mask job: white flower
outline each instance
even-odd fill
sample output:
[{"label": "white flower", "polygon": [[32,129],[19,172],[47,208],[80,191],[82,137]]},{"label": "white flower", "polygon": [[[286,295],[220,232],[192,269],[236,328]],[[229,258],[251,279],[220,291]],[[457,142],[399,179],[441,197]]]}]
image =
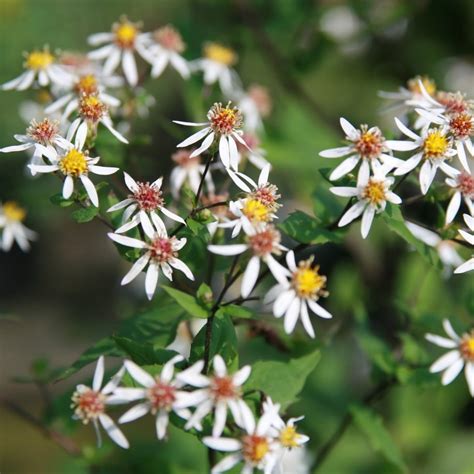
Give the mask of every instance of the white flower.
[{"label": "white flower", "polygon": [[131,194],[124,200],[114,205],[108,209],[108,212],[113,212],[125,208],[122,219],[123,225],[115,232],[123,233],[141,224],[143,228],[147,227],[149,230],[152,226],[150,219],[156,227],[166,233],[165,225],[158,214],[158,211],[175,221],[185,224],[185,221],[181,217],[165,208],[161,189],[163,178],[162,176],[150,184],[149,182],[137,182],[128,174],[124,171],[124,177],[125,183]]},{"label": "white flower", "polygon": [[460,162],[466,171],[470,172],[466,154],[466,149],[471,156],[474,156],[474,146],[470,137],[474,134],[474,116],[467,110],[462,112],[450,113],[445,113],[444,110],[431,111],[417,108],[416,111],[419,115],[425,118],[428,124],[433,123],[442,127],[443,130],[447,130],[452,136],[453,145]]},{"label": "white flower", "polygon": [[214,410],[214,422],[211,436],[217,437],[221,435],[224,430],[227,419],[227,409],[231,412],[235,422],[240,426],[247,424],[252,417],[250,410],[242,398],[242,386],[247,380],[252,370],[249,365],[243,367],[232,375],[228,374],[224,359],[219,355],[215,355],[213,359],[214,374],[209,376],[203,375],[201,372],[204,366],[204,361],[198,361],[192,366],[177,375],[177,379],[186,384],[190,385],[196,389],[182,396],[180,406],[195,406],[196,409],[185,425],[186,429],[199,428],[203,419]]},{"label": "white flower", "polygon": [[[170,185],[172,194],[175,199],[179,199],[179,192],[183,185],[187,182],[193,192],[196,194],[199,188],[205,167],[201,162],[201,157],[199,156],[190,157],[192,150],[179,150],[171,156],[172,160],[177,164],[170,173]],[[209,169],[205,177],[205,181],[209,192],[213,194],[215,189],[210,171]]]},{"label": "white flower", "polygon": [[231,95],[237,89],[241,89],[240,80],[236,73],[231,67],[236,63],[238,58],[236,53],[231,49],[214,42],[210,42],[205,44],[203,49],[204,57],[200,59],[191,62],[190,67],[194,70],[202,70],[204,74],[203,80],[206,85],[211,85],[218,82],[222,92],[226,95]]},{"label": "white flower", "polygon": [[438,234],[411,222],[406,221],[405,225],[415,237],[427,245],[436,249],[437,252],[441,261],[445,267],[447,277],[451,273],[451,269],[459,265],[464,261],[462,259],[455,249],[452,241],[448,240],[443,240]]},{"label": "white flower", "polygon": [[[463,273],[468,272],[474,270],[474,255],[471,258],[455,269],[454,273]],[[474,233],[471,234],[461,229],[459,232],[464,239],[470,244],[474,246]],[[474,217],[467,215],[469,214],[463,214],[464,220],[469,229],[474,232]]]},{"label": "white flower", "polygon": [[279,318],[284,315],[284,329],[287,334],[292,333],[300,317],[304,328],[310,337],[314,338],[315,334],[309,316],[308,308],[317,315],[323,318],[328,319],[333,318],[331,314],[317,303],[320,297],[324,297],[328,296],[328,292],[324,290],[327,278],[319,273],[319,266],[313,264],[313,258],[301,261],[296,265],[294,253],[295,252],[291,251],[286,254],[286,260],[290,273],[290,279],[279,283],[270,289],[264,299],[264,304],[273,302],[273,313],[275,317]]},{"label": "white flower", "polygon": [[474,198],[474,178],[471,173],[467,173],[463,171],[463,172],[453,175],[445,180],[446,184],[454,189],[454,193],[449,203],[446,213],[446,225],[451,223],[456,216],[461,206],[461,201],[463,199],[471,215],[474,215],[474,206],[473,202]]},{"label": "white flower", "polygon": [[126,402],[143,401],[131,408],[119,418],[119,423],[127,423],[135,420],[149,413],[156,417],[156,430],[157,436],[160,440],[165,438],[169,421],[169,416],[170,412],[176,413],[179,417],[187,419],[191,415],[190,411],[179,407],[180,396],[183,392],[179,390],[184,384],[173,378],[174,365],[183,360],[183,356],[179,355],[174,357],[164,364],[160,374],[154,377],[130,360],[124,361],[124,366],[134,380],[144,388],[117,388],[114,393],[115,397]]},{"label": "white flower", "polygon": [[329,178],[331,180],[336,180],[344,176],[350,172],[361,162],[359,171],[359,175],[368,173],[370,166],[384,164],[391,169],[397,166],[401,166],[403,161],[393,157],[385,139],[378,127],[372,127],[369,129],[367,125],[361,125],[358,130],[349,122],[345,118],[340,118],[340,124],[343,130],[346,134],[346,140],[351,143],[347,146],[320,151],[319,155],[326,158],[339,158],[351,155],[333,170]]},{"label": "white flower", "polygon": [[249,87],[247,92],[243,93],[238,98],[237,104],[244,117],[245,131],[254,132],[261,130],[263,128],[262,117],[266,117],[269,116],[272,108],[272,104],[270,96],[267,89],[262,86],[254,84]]},{"label": "white flower", "polygon": [[[417,76],[407,81],[407,87],[400,87],[398,92],[388,92],[380,91],[378,96],[392,101],[392,105],[387,107],[387,111],[391,110],[396,113],[403,114],[414,109],[416,107],[429,107],[433,96],[436,94],[436,87],[435,83],[431,78],[424,76]],[[426,126],[426,121],[423,117],[419,116],[415,122],[414,127],[418,130]],[[427,97],[429,97],[430,101],[427,101]]]},{"label": "white flower", "polygon": [[147,61],[152,65],[151,77],[155,78],[160,76],[169,63],[184,79],[190,78],[190,69],[187,62],[180,54],[185,50],[186,46],[179,32],[172,25],[167,25],[146,36],[148,47],[143,57]]},{"label": "white flower", "polygon": [[121,447],[126,449],[129,448],[129,444],[122,432],[113,421],[106,413],[107,406],[123,402],[115,398],[113,393],[122,379],[125,369],[122,367],[106,385],[101,389],[104,373],[104,356],[99,357],[93,379],[92,388],[81,384],[77,386],[72,398],[72,404],[71,406],[74,410],[73,418],[81,420],[85,425],[92,421],[97,435],[98,446],[100,447],[102,443],[99,427],[99,422],[112,440]]},{"label": "white flower", "polygon": [[469,333],[464,333],[461,338],[454,330],[449,321],[446,318],[443,322],[443,326],[448,338],[432,334],[426,334],[426,339],[440,347],[451,349],[450,351],[435,361],[430,368],[430,372],[435,373],[443,371],[443,373],[441,381],[443,385],[448,385],[456,378],[464,367],[465,372],[465,376],[471,396],[474,397],[474,330]]},{"label": "white flower", "polygon": [[[89,173],[101,175],[110,175],[119,170],[115,167],[96,166],[100,159],[99,157],[93,158],[89,157],[87,151],[83,151],[83,149],[87,135],[87,126],[83,127],[81,126],[77,131],[75,138],[74,145],[67,143],[67,147],[62,155],[58,156],[51,153],[47,153],[47,148],[44,149],[45,156],[50,160],[51,164],[43,165],[28,165],[32,173],[54,173],[59,172],[65,176],[62,192],[63,197],[66,199],[70,198],[74,190],[74,183],[77,178],[80,179],[93,205],[97,207],[99,206],[98,194],[93,183],[89,177]],[[69,142],[76,130],[72,126],[67,133],[66,141]]]},{"label": "white flower", "polygon": [[106,105],[112,107],[118,107],[121,101],[105,92],[105,86],[109,85],[113,87],[117,85],[117,77],[101,76],[89,73],[78,77],[72,87],[72,92],[64,94],[45,108],[45,113],[50,114],[54,113],[64,108],[62,119],[67,119],[71,114],[79,109],[81,98],[91,95],[97,95],[98,99]]},{"label": "white flower", "polygon": [[395,170],[394,174],[398,176],[411,172],[419,163],[423,161],[420,171],[419,176],[420,187],[423,194],[426,194],[434,179],[438,168],[441,168],[446,174],[451,175],[458,173],[456,169],[448,165],[446,161],[456,155],[456,151],[452,146],[452,141],[446,130],[440,128],[424,129],[419,136],[409,129],[399,120],[395,118],[396,123],[401,132],[412,140],[388,140],[386,143],[391,149],[401,151],[415,151],[413,155]]},{"label": "white flower", "polygon": [[29,163],[35,165],[43,165],[45,164],[42,158],[45,154],[53,159],[57,159],[58,148],[65,149],[71,144],[58,133],[59,127],[59,122],[45,117],[42,121],[38,122],[34,119],[30,122],[30,126],[26,130],[26,135],[17,134],[13,137],[21,144],[1,148],[0,152],[5,153],[15,152],[33,149],[33,155]]},{"label": "white flower", "polygon": [[251,132],[245,132],[242,137],[247,146],[244,146],[240,143],[237,144],[239,155],[239,167],[243,159],[248,159],[249,162],[257,168],[261,170],[266,167],[269,163],[265,157],[266,151],[259,146],[260,144],[259,138]]},{"label": "white flower", "polygon": [[97,131],[98,123],[103,124],[117,139],[123,143],[128,144],[128,140],[114,128],[111,118],[109,114],[107,105],[103,103],[97,94],[95,95],[83,95],[80,100],[78,114],[79,112],[79,117],[73,121],[70,127],[70,137],[74,136],[75,131],[77,131],[84,127],[86,135],[90,132],[95,135]]},{"label": "white flower", "polygon": [[244,474],[252,474],[254,469],[262,470],[266,474],[271,474],[277,463],[276,445],[271,433],[274,420],[277,415],[274,411],[267,410],[260,418],[257,422],[250,411],[242,428],[246,431],[238,439],[212,436],[203,438],[203,443],[212,449],[232,453],[225,457],[212,468],[211,473],[216,474],[232,469],[237,463],[244,461],[244,467],[241,472]]},{"label": "white flower", "polygon": [[190,158],[200,155],[211,147],[217,141],[219,145],[219,156],[225,168],[232,168],[237,171],[239,156],[236,141],[247,147],[247,145],[241,136],[242,115],[239,109],[235,107],[231,107],[230,101],[225,107],[220,103],[215,103],[207,114],[208,122],[196,123],[192,122],[174,121],[175,123],[186,126],[207,126],[195,133],[177,145],[177,147],[186,147],[194,144],[203,139],[201,146],[192,152]]},{"label": "white flower", "polygon": [[8,201],[0,205],[0,229],[3,229],[1,247],[3,251],[9,251],[15,241],[23,251],[27,251],[30,249],[30,245],[29,241],[35,240],[37,236],[35,232],[26,227],[22,223],[26,216],[26,211],[13,201]]},{"label": "white flower", "polygon": [[140,24],[131,22],[125,17],[121,17],[119,22],[113,24],[111,33],[99,33],[91,35],[88,39],[89,44],[96,46],[105,43],[111,43],[94,50],[87,54],[89,58],[95,60],[100,60],[105,59],[103,70],[104,75],[108,76],[114,72],[120,63],[126,79],[131,86],[136,86],[138,82],[138,73],[134,53],[136,52],[145,59],[147,56],[144,43],[146,41],[147,35],[140,33]]},{"label": "white flower", "polygon": [[9,90],[13,89],[20,90],[25,90],[32,86],[37,78],[39,86],[44,87],[51,84],[63,87],[68,87],[72,81],[73,78],[64,68],[57,64],[54,56],[46,46],[43,50],[34,50],[27,54],[24,64],[26,71],[16,78],[0,86],[4,90]]},{"label": "white flower", "polygon": [[284,281],[289,274],[288,270],[281,265],[272,255],[281,255],[281,251],[289,250],[281,244],[281,233],[272,225],[264,224],[256,227],[249,225],[246,229],[246,243],[225,245],[209,245],[208,250],[213,253],[220,255],[238,255],[248,250],[253,254],[248,262],[242,278],[241,295],[244,298],[248,297],[254,288],[260,271],[260,261],[264,261],[277,281]]},{"label": "white flower", "polygon": [[142,225],[149,242],[144,241],[118,234],[110,233],[108,235],[111,239],[121,245],[144,250],[145,252],[141,255],[121,281],[121,285],[125,285],[129,283],[139,275],[144,268],[148,265],[145,281],[145,290],[148,298],[151,300],[156,289],[160,269],[171,282],[173,269],[174,268],[184,273],[188,279],[194,280],[194,276],[189,268],[182,260],[178,259],[179,253],[186,243],[186,238],[177,239],[175,236],[169,237],[163,229],[157,230],[143,221]]},{"label": "white flower", "polygon": [[359,173],[357,187],[333,187],[329,190],[338,196],[349,197],[356,197],[358,202],[351,206],[341,218],[338,224],[339,227],[345,226],[362,215],[361,236],[366,238],[370,230],[375,214],[384,211],[387,203],[400,204],[402,199],[390,190],[394,182],[394,177],[386,177],[386,169],[383,167],[376,167],[373,176],[369,176],[368,169],[366,175]]}]

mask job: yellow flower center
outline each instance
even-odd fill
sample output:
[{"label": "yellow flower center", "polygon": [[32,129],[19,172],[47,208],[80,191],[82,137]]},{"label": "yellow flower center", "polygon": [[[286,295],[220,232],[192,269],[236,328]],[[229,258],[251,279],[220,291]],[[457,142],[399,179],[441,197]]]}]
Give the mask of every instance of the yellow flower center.
[{"label": "yellow flower center", "polygon": [[296,428],[293,426],[286,426],[280,433],[280,441],[283,446],[289,448],[293,448],[298,446],[298,440],[301,436],[300,434],[296,432]]},{"label": "yellow flower center", "polygon": [[434,130],[430,131],[424,141],[423,146],[424,156],[427,158],[435,158],[444,156],[449,146],[449,142],[447,137],[440,130]]},{"label": "yellow flower center", "polygon": [[80,176],[88,171],[88,165],[85,154],[74,148],[73,148],[60,160],[59,165],[61,172],[65,175],[76,177]]},{"label": "yellow flower center", "polygon": [[96,77],[91,74],[81,76],[75,87],[77,93],[87,95],[95,94],[98,90],[98,85]]},{"label": "yellow flower center", "polygon": [[31,70],[37,71],[46,69],[54,60],[54,56],[48,51],[44,50],[44,51],[35,50],[28,54],[26,61],[26,67]]},{"label": "yellow flower center", "polygon": [[3,213],[7,220],[12,221],[20,222],[24,220],[26,216],[26,211],[15,202],[11,201],[8,201],[3,204]]},{"label": "yellow flower center", "polygon": [[385,187],[383,181],[374,180],[373,178],[370,178],[368,183],[364,189],[362,195],[363,198],[367,200],[374,205],[378,205],[386,200],[385,193]]},{"label": "yellow flower center", "polygon": [[261,461],[269,451],[269,445],[267,440],[265,437],[256,435],[248,435],[243,438],[243,449],[242,447],[244,458],[248,461],[257,464]]},{"label": "yellow flower center", "polygon": [[474,361],[474,330],[473,330],[469,333],[464,335],[460,343],[460,351],[462,355],[465,360]]},{"label": "yellow flower center", "polygon": [[221,103],[216,103],[212,106],[207,115],[211,128],[216,132],[222,135],[228,135],[232,133],[242,125],[242,114],[239,109],[235,107],[231,107],[231,102],[229,102],[225,108]]},{"label": "yellow flower center", "polygon": [[223,46],[217,43],[209,43],[204,46],[204,56],[209,59],[223,64],[227,66],[231,66],[237,62],[237,54],[231,49]]},{"label": "yellow flower center", "polygon": [[119,24],[114,27],[115,41],[117,45],[125,49],[134,47],[135,40],[138,33],[138,28],[132,23],[128,21],[123,21]]},{"label": "yellow flower center", "polygon": [[270,213],[268,208],[264,204],[259,201],[255,199],[246,199],[243,207],[242,212],[249,220],[259,222],[266,222],[270,220]]},{"label": "yellow flower center", "polygon": [[430,78],[426,76],[417,76],[408,81],[408,87],[411,92],[417,94],[421,94],[421,89],[419,83],[420,80],[425,89],[430,96],[434,96],[436,92],[436,85],[434,81]]}]

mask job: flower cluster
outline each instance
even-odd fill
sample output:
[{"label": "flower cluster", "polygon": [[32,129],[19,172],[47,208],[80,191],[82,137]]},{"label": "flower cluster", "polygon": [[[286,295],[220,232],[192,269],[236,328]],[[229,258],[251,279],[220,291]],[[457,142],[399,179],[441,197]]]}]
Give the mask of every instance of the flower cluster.
[{"label": "flower cluster", "polygon": [[[212,423],[211,436],[203,436],[203,442],[212,449],[235,453],[223,459],[213,468],[212,473],[224,472],[242,461],[247,469],[259,468],[269,472],[278,466],[286,452],[303,445],[310,438],[297,432],[295,423],[303,418],[292,418],[285,422],[279,414],[280,405],[267,398],[262,405],[263,414],[257,422],[244,397],[243,386],[251,374],[251,366],[244,366],[233,374],[229,374],[223,358],[217,354],[213,360],[213,374],[203,375],[204,361],[200,360],[176,373],[176,365],[184,361],[182,355],[177,355],[164,364],[159,374],[152,375],[130,360],[126,360],[123,365],[106,385],[102,387],[104,376],[104,356],[100,357],[97,363],[91,387],[79,384],[72,396],[73,417],[85,424],[91,422],[96,430],[98,445],[101,445],[100,424],[114,442],[126,450],[130,445],[122,431],[108,414],[109,407],[136,402],[118,420],[119,425],[131,422],[148,414],[155,418],[156,437],[160,440],[166,439],[170,414],[174,413],[185,422],[185,429],[203,430],[202,421],[212,413]],[[135,387],[121,385],[126,372],[134,380]],[[228,423],[228,412],[232,415],[233,423]],[[223,437],[224,433],[233,437]]]}]

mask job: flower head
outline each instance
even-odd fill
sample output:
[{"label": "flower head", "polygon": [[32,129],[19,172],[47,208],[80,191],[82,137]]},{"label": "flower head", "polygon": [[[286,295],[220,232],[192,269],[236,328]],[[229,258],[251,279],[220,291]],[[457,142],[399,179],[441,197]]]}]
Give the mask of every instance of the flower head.
[{"label": "flower head", "polygon": [[9,251],[12,247],[13,243],[16,242],[22,250],[26,252],[30,249],[30,245],[29,241],[36,240],[37,234],[25,226],[23,223],[27,215],[26,210],[17,203],[13,201],[5,201],[0,207],[0,229],[2,230],[1,247],[3,251]]},{"label": "flower head", "polygon": [[[459,230],[460,235],[470,244],[474,247],[474,217],[467,214],[463,214],[464,220],[467,226],[473,233],[470,233],[464,230]],[[463,273],[468,272],[474,270],[474,255],[470,259],[465,262],[455,269],[454,273]]]}]

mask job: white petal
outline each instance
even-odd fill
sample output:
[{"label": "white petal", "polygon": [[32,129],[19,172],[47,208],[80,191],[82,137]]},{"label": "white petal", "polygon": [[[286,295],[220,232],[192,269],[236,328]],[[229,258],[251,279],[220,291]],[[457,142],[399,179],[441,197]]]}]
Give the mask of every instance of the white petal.
[{"label": "white petal", "polygon": [[284,324],[284,329],[287,334],[291,334],[294,329],[299,316],[301,303],[300,299],[297,297],[295,297],[285,313]]},{"label": "white petal", "polygon": [[183,141],[178,144],[177,147],[186,147],[195,143],[199,141],[209,134],[211,128],[207,127],[195,133]]},{"label": "white petal", "polygon": [[190,156],[190,158],[195,157],[202,154],[205,151],[211,146],[214,140],[215,134],[214,132],[211,132],[203,141],[200,147],[192,152]]},{"label": "white petal", "polygon": [[415,133],[408,128],[396,117],[395,116],[395,120],[396,124],[400,131],[410,138],[411,138],[416,141],[420,139],[420,137]]},{"label": "white petal", "polygon": [[473,398],[474,396],[474,364],[471,360],[466,363],[465,370],[465,377],[468,384],[469,390],[470,393]]},{"label": "white petal", "polygon": [[276,299],[273,305],[273,312],[276,317],[280,317],[286,312],[288,308],[296,297],[295,293],[292,289],[288,291],[283,291]]},{"label": "white petal", "polygon": [[446,219],[445,221],[446,225],[451,223],[454,219],[456,215],[459,210],[461,203],[461,199],[462,197],[460,192],[455,192],[450,201],[448,207],[446,211]]},{"label": "white petal", "polygon": [[324,150],[319,153],[320,156],[326,158],[339,158],[345,156],[350,153],[353,149],[351,147],[346,146]]},{"label": "white petal", "polygon": [[375,208],[371,205],[367,206],[364,212],[363,211],[361,226],[361,234],[364,239],[366,238],[370,230],[375,214]]},{"label": "white petal", "polygon": [[332,187],[328,189],[334,194],[343,197],[352,197],[358,195],[358,189],[354,187],[345,187],[339,186],[341,187]]},{"label": "white petal", "polygon": [[249,261],[246,269],[242,278],[241,295],[243,298],[247,298],[252,291],[254,287],[259,274],[260,268],[260,258],[257,256],[253,256]]},{"label": "white petal", "polygon": [[[69,199],[71,196],[74,190],[74,181],[72,177],[70,176],[66,176],[66,177],[63,184],[62,194],[64,199]],[[34,167],[35,170],[38,170],[39,167]]]},{"label": "white petal", "polygon": [[442,356],[435,361],[430,367],[430,372],[434,373],[442,371],[452,365],[456,362],[462,358],[458,350],[452,350]]},{"label": "white petal", "polygon": [[330,313],[317,303],[313,300],[308,299],[307,302],[311,310],[316,314],[321,317],[325,319],[330,319],[332,318],[332,314]]},{"label": "white petal", "polygon": [[332,181],[336,180],[347,174],[355,168],[360,159],[360,156],[351,156],[345,160],[333,170],[329,178]]},{"label": "white petal", "polygon": [[121,235],[112,233],[108,233],[109,238],[118,243],[125,246],[142,249],[147,247],[146,243],[140,240]]},{"label": "white petal", "polygon": [[145,289],[148,299],[150,300],[152,299],[157,286],[159,270],[158,272],[158,265],[154,263],[151,263],[148,268],[146,275],[145,282]]},{"label": "white petal", "polygon": [[221,401],[222,402],[217,402],[215,409],[214,416],[214,422],[212,432],[212,437],[217,437],[221,436],[221,435],[224,430],[227,419],[227,407],[226,403]]},{"label": "white petal", "polygon": [[444,372],[442,376],[441,381],[443,385],[447,385],[451,383],[459,374],[463,368],[464,366],[464,360],[461,358],[455,362]]},{"label": "white petal", "polygon": [[169,416],[167,411],[162,409],[158,413],[155,426],[156,426],[157,438],[161,440],[165,438],[169,420]]},{"label": "white petal", "polygon": [[454,270],[454,273],[458,274],[473,271],[474,269],[474,257],[465,262]]},{"label": "white petal", "polygon": [[104,373],[104,357],[100,356],[97,362],[96,368],[94,374],[93,382],[92,387],[94,391],[99,391],[102,385]]},{"label": "white petal", "polygon": [[301,319],[303,326],[308,334],[311,338],[315,338],[314,328],[313,327],[311,323],[307,307],[305,301],[302,301],[301,308]]},{"label": "white petal", "polygon": [[175,221],[186,225],[186,224],[185,220],[178,215],[167,209],[163,207],[161,208],[161,212],[171,219]]},{"label": "white petal", "polygon": [[419,147],[419,145],[415,142],[410,141],[394,140],[386,140],[385,145],[389,148],[393,150],[400,151],[410,151],[415,149]]},{"label": "white petal", "polygon": [[239,386],[243,385],[247,380],[250,375],[251,371],[251,366],[249,365],[245,365],[247,366],[244,366],[236,372],[235,373],[232,377],[234,385]]},{"label": "white petal", "polygon": [[212,253],[225,256],[231,256],[240,254],[244,252],[248,249],[248,244],[231,244],[229,245],[209,245],[208,250]]},{"label": "white petal", "polygon": [[76,133],[74,145],[76,149],[81,150],[82,150],[86,140],[88,132],[88,129],[87,122],[83,121],[79,126]]},{"label": "white petal", "polygon": [[434,176],[431,163],[429,161],[425,161],[421,167],[419,175],[420,187],[423,194],[426,194],[433,180]]},{"label": "white petal", "polygon": [[459,336],[454,329],[448,319],[444,319],[442,325],[443,323],[443,327],[446,333],[450,338],[454,340],[459,341],[460,337]]},{"label": "white petal", "polygon": [[226,168],[230,168],[230,157],[229,148],[228,137],[224,135],[220,137],[219,144],[219,154],[222,161],[222,162]]},{"label": "white petal", "polygon": [[150,402],[145,402],[134,406],[127,411],[119,418],[118,422],[121,424],[130,422],[135,420],[147,414],[150,410]]},{"label": "white petal", "polygon": [[447,338],[429,333],[425,335],[425,338],[432,343],[440,347],[453,349],[454,348],[458,346],[457,342]]},{"label": "white petal", "polygon": [[340,119],[340,124],[347,137],[351,140],[355,139],[357,138],[359,134],[357,130],[349,121],[342,117]]},{"label": "white petal", "polygon": [[138,79],[138,75],[136,63],[134,56],[131,50],[125,50],[123,53],[122,62],[122,66],[124,74],[128,82],[132,86],[136,86]]},{"label": "white petal", "polygon": [[181,260],[176,258],[173,259],[169,261],[169,263],[172,267],[184,273],[186,277],[192,281],[194,281],[195,278],[192,272],[188,266]]},{"label": "white petal", "polygon": [[359,217],[363,212],[366,206],[366,203],[362,201],[359,201],[348,209],[348,210],[341,218],[338,224],[339,228],[348,224]]},{"label": "white petal", "polygon": [[93,183],[88,176],[84,175],[80,176],[81,181],[85,188],[89,198],[91,202],[95,207],[99,207],[99,201],[97,192]]},{"label": "white petal", "polygon": [[140,367],[132,361],[126,360],[124,363],[126,369],[132,377],[139,383],[145,387],[149,388],[155,385],[155,381],[153,377]]},{"label": "white petal", "polygon": [[215,450],[227,452],[238,451],[242,446],[241,442],[237,440],[232,438],[216,437],[204,437],[202,440],[205,445]]},{"label": "white petal", "polygon": [[129,449],[129,444],[127,440],[120,429],[116,426],[112,419],[106,414],[99,415],[99,420],[103,427],[106,431],[109,436],[116,444],[125,449]]}]

